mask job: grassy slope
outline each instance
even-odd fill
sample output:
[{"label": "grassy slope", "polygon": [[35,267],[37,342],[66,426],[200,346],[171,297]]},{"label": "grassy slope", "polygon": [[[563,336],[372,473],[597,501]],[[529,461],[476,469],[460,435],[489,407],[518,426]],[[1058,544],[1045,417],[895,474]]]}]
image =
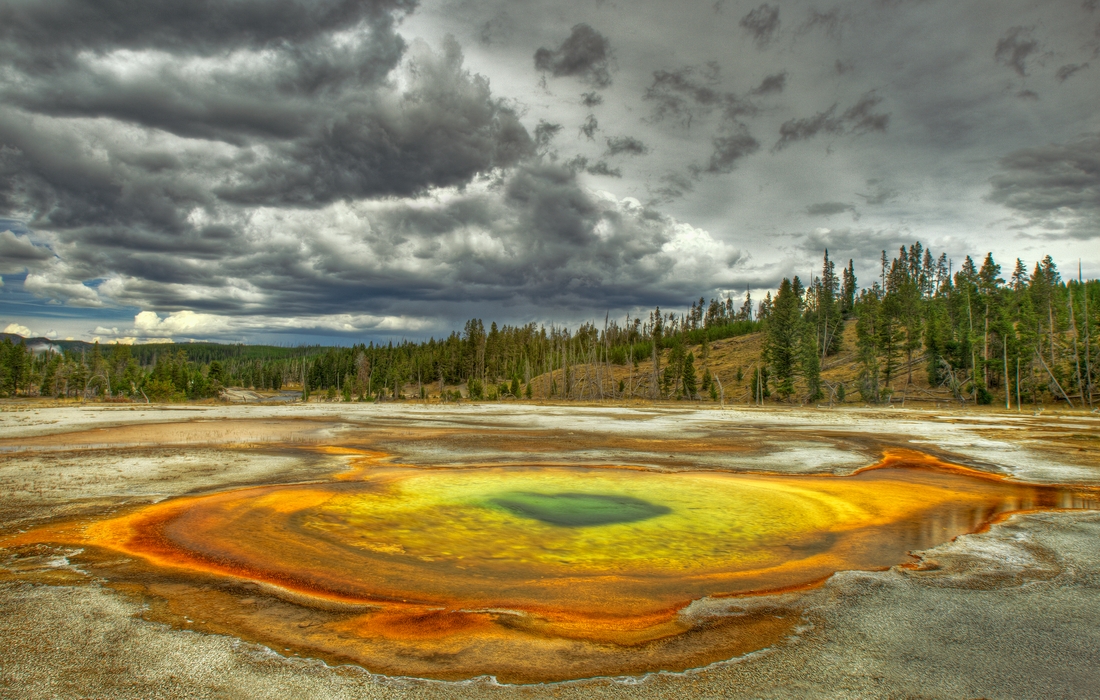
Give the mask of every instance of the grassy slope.
[{"label": "grassy slope", "polygon": [[[699,345],[688,347],[695,356],[695,364],[700,381],[705,366],[721,380],[727,403],[748,403],[750,399],[750,376],[759,364],[763,338],[761,332],[710,343],[708,359],[702,360],[702,349]],[[856,355],[855,321],[846,323],[841,352],[824,360],[821,375],[823,382],[833,385],[844,383],[847,404],[864,404],[857,390],[856,379],[859,373]],[[950,393],[946,388],[933,389],[928,385],[924,359],[914,356],[911,381],[906,392],[908,375],[904,363],[891,384],[894,391],[892,402],[944,403],[952,401]],[[649,398],[653,364],[647,357],[631,372],[628,366],[611,366],[613,381],[606,377],[606,366],[600,369],[605,398],[611,398],[611,389],[624,380],[628,388],[634,386],[634,397]],[[590,365],[577,365],[572,375],[586,386],[583,398],[598,399],[595,368]],[[548,390],[552,379],[560,389],[562,382],[562,371],[557,371],[532,378],[535,398],[549,398]],[[801,403],[806,391],[801,383],[796,383],[795,404]],[[739,367],[743,373],[739,383],[736,378]],[[667,358],[667,349],[662,360]]]}]

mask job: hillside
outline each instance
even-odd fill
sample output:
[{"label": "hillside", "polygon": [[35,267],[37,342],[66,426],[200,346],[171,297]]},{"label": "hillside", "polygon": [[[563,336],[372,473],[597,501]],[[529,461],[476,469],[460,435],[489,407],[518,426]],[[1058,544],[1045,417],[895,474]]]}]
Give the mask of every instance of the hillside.
[{"label": "hillside", "polygon": [[[751,376],[761,366],[762,332],[710,342],[704,357],[703,344],[687,345],[685,349],[694,355],[698,386],[702,386],[705,369],[720,381],[726,404],[752,404]],[[571,366],[569,371],[571,398],[594,401],[631,400],[652,400],[653,362],[647,357],[635,366],[625,365],[584,363]],[[834,404],[863,405],[857,383],[859,372],[856,353],[856,325],[854,320],[845,323],[841,351],[826,358],[822,366],[821,376],[826,397],[819,403],[828,404],[830,395]],[[930,387],[922,355],[914,357],[911,380],[904,366],[891,384],[891,402],[938,404],[954,401],[947,387]],[[564,382],[562,369],[531,376],[532,400],[550,400],[560,398]],[[447,384],[444,391],[469,395],[465,384]],[[424,385],[427,398],[438,398],[440,394],[438,383]],[[405,396],[416,396],[419,390],[416,382],[405,385]],[[699,389],[700,400],[712,401],[709,392]],[[796,396],[805,395],[805,386],[796,382]],[[769,404],[781,403],[772,396],[764,401]],[[662,355],[662,370],[668,355],[667,350]],[[509,401],[513,398],[505,392],[499,392]],[[1003,403],[1003,393],[998,399]]]}]

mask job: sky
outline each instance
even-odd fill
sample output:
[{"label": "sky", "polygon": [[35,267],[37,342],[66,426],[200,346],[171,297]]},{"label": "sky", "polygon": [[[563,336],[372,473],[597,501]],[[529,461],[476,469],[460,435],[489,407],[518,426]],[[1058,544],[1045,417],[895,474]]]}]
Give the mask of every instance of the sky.
[{"label": "sky", "polygon": [[877,277],[879,256],[915,241],[954,260],[991,253],[1005,269],[1052,255],[1064,276],[1100,277],[1100,0],[856,0],[839,2],[422,0],[0,0],[0,331],[115,342],[196,341],[344,344],[446,335],[473,317],[505,323],[569,323],[686,307],[701,297],[760,297],[787,276],[816,274],[825,250],[841,265],[852,259],[862,285]]}]

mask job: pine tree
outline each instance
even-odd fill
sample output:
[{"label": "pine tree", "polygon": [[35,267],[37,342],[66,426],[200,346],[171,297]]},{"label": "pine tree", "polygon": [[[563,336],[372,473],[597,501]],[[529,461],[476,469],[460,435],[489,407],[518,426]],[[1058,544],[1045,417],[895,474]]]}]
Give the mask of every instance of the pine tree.
[{"label": "pine tree", "polygon": [[737,320],[746,320],[751,321],[753,317],[753,308],[752,299],[750,291],[746,288],[745,299],[737,315]]},{"label": "pine tree", "polygon": [[816,286],[816,307],[815,311],[817,331],[816,345],[820,348],[822,357],[835,354],[840,351],[842,344],[842,304],[838,299],[840,288],[840,282],[835,273],[835,265],[829,258],[827,249],[824,254],[821,279]]},{"label": "pine tree", "polygon": [[796,276],[793,285],[790,279],[784,278],[775,297],[773,308],[767,317],[764,356],[775,382],[777,396],[785,401],[793,394],[795,376],[800,364],[800,346],[802,334],[801,325],[802,321],[801,302],[797,290],[802,287]]},{"label": "pine tree", "polygon": [[682,365],[682,386],[683,394],[686,398],[691,399],[697,398],[697,384],[696,379],[693,353],[689,352],[684,359]]},{"label": "pine tree", "polygon": [[848,266],[843,272],[843,279],[841,291],[841,313],[845,315],[853,313],[855,306],[855,301],[857,290],[857,281],[853,262],[850,258]]},{"label": "pine tree", "polygon": [[857,315],[857,342],[860,370],[858,378],[861,397],[868,403],[877,403],[881,401],[881,381],[879,363],[879,340],[881,336],[879,328],[881,317],[881,302],[877,289],[865,290],[860,296],[855,307]]}]

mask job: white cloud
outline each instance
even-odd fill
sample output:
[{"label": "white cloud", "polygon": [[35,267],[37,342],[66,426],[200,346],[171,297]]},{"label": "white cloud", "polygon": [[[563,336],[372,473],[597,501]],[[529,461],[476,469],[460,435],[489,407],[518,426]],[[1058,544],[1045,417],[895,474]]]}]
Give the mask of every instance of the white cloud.
[{"label": "white cloud", "polygon": [[9,323],[2,332],[19,335],[25,337],[30,337],[34,335],[30,329],[23,325],[15,323]]},{"label": "white cloud", "polygon": [[142,311],[135,316],[133,328],[125,329],[97,327],[94,332],[98,334],[116,336],[119,342],[155,342],[159,339],[239,337],[259,331],[335,331],[339,332],[402,331],[414,332],[429,327],[429,322],[422,318],[399,316],[378,316],[362,314],[335,314],[305,317],[234,316],[200,313],[189,310],[182,310],[162,316],[152,311]]}]

